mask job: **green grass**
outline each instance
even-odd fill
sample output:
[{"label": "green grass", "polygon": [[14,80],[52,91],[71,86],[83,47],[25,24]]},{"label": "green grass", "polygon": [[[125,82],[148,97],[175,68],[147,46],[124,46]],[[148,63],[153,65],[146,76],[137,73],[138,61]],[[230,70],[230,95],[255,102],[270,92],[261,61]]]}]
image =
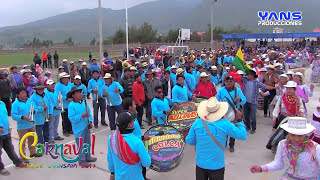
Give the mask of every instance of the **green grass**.
[{"label": "green grass", "polygon": [[[3,67],[8,67],[13,65],[17,65],[32,64],[33,62],[33,54],[30,53],[26,54],[21,54],[15,53],[13,54],[0,54],[0,66]],[[88,61],[89,57],[88,56],[88,51],[85,51],[81,52],[62,52],[58,53],[59,55],[59,64],[63,62],[61,61],[64,59],[73,60],[77,60],[80,58],[86,61]],[[92,52],[93,57],[98,57],[100,53],[96,52]],[[42,55],[42,53],[38,55],[41,57]],[[53,56],[53,53],[50,54]],[[52,60],[53,62],[53,58],[52,56]]]}]

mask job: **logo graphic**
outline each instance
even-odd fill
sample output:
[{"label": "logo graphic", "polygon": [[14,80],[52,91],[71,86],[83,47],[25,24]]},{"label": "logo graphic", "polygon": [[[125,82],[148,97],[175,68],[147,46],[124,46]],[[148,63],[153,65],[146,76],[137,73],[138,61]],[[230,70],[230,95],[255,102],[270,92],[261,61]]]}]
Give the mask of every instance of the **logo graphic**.
[{"label": "logo graphic", "polygon": [[[28,157],[24,154],[22,150],[23,142],[29,137],[33,137],[34,141],[32,145],[37,147],[36,152],[36,154],[49,155],[54,159],[58,159],[58,151],[60,147],[60,155],[63,160],[68,163],[73,163],[77,162],[79,159],[78,153],[79,154],[82,148],[82,154],[90,154],[94,155],[95,136],[93,133],[92,136],[91,145],[86,143],[82,144],[83,140],[81,136],[79,139],[79,143],[80,145],[77,150],[75,144],[69,145],[71,144],[50,144],[46,141],[45,144],[37,144],[38,140],[38,138],[37,134],[33,132],[29,132],[22,137],[19,148],[22,157],[29,160],[34,159],[34,157],[32,158]],[[63,155],[65,155],[68,154],[73,155],[71,154],[78,155],[73,159],[68,159]]]},{"label": "logo graphic", "polygon": [[258,11],[258,16],[260,19],[260,21],[258,21],[258,25],[267,26],[301,26],[302,24],[302,12],[300,11],[286,11],[288,12],[282,11],[278,12],[270,11]]}]

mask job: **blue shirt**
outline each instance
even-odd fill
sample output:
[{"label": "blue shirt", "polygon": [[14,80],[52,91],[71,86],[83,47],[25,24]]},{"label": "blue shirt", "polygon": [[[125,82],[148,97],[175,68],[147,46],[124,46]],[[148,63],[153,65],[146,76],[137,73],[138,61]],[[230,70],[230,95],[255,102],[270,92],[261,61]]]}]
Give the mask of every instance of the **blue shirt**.
[{"label": "blue shirt", "polygon": [[15,80],[17,87],[21,87],[23,82],[22,77],[22,75],[18,73],[13,73],[11,72]]},{"label": "blue shirt", "polygon": [[86,95],[88,94],[86,86],[83,84],[77,85],[73,83],[72,82],[72,87],[77,87],[77,89],[82,89],[82,93],[84,96],[88,96]]},{"label": "blue shirt", "polygon": [[135,118],[134,123],[134,131],[131,133],[134,135],[140,139],[141,139],[143,135],[142,134],[141,128],[137,119],[138,118]]},{"label": "blue shirt", "polygon": [[22,116],[29,116],[31,103],[31,101],[29,98],[26,102],[20,101],[18,98],[12,105],[12,109],[11,113],[12,117],[13,120],[17,121],[17,130],[24,130],[29,129],[33,127],[34,127],[34,125],[29,123],[27,120],[22,119]]},{"label": "blue shirt", "polygon": [[[252,89],[248,89],[248,84],[250,81],[246,78],[248,77],[244,77],[242,78],[243,86],[243,91],[246,96],[247,100],[247,102],[254,104],[257,104],[258,100],[259,92],[259,88],[263,90],[266,88],[266,85],[259,81],[260,80],[255,79],[252,81],[251,82],[253,83],[253,87]],[[251,95],[249,96],[247,95],[251,93]]]},{"label": "blue shirt", "polygon": [[230,56],[226,56],[225,58],[224,56],[223,63],[224,66],[226,62],[229,62],[227,63],[232,64],[232,58]]},{"label": "blue shirt", "polygon": [[100,71],[101,73],[100,68],[98,65],[99,64],[96,64],[90,63],[90,70],[92,75],[93,71],[98,71],[99,73],[100,76]]},{"label": "blue shirt", "polygon": [[[186,139],[186,143],[191,145],[196,146],[196,165],[203,169],[216,170],[225,167],[225,160],[224,151],[220,149],[220,147],[212,140],[210,136],[207,132],[202,123],[202,119],[197,119],[192,126]],[[223,119],[213,122],[205,122],[207,125],[210,131],[221,145],[225,147],[228,136],[238,139],[245,140],[247,139],[247,134],[244,123],[242,122],[237,123],[238,127],[233,124],[227,120]]]},{"label": "blue shirt", "polygon": [[58,97],[54,92],[54,91],[52,92],[47,89],[45,91],[46,95],[50,101],[51,105],[52,104],[51,108],[53,109],[52,112],[53,112],[52,115],[55,116],[59,115],[61,111],[62,110],[57,110],[53,108],[60,106],[59,105]]},{"label": "blue shirt", "polygon": [[[109,98],[112,104],[112,106],[116,106],[121,105],[122,102],[120,94],[123,93],[124,90],[122,86],[117,82],[114,81],[109,85],[104,84],[103,87],[103,92],[106,91],[107,91],[107,92],[109,96]],[[116,93],[115,90],[116,88],[120,90],[120,91]],[[109,106],[111,105],[109,101],[107,101],[107,105]]]},{"label": "blue shirt", "polygon": [[174,86],[172,92],[172,102],[175,103],[175,102],[180,103],[188,101],[188,99],[192,97],[192,95],[184,85],[183,87],[177,84],[177,85]]},{"label": "blue shirt", "polygon": [[[87,127],[89,123],[88,122],[88,118],[86,117],[82,117],[82,114],[86,112],[85,103],[83,100],[80,104],[80,102],[76,102],[72,101],[69,106],[68,111],[68,117],[72,125],[72,129],[75,136],[75,138],[79,138],[83,133],[83,132]],[[92,116],[91,111],[89,107],[89,105],[87,105],[87,110],[89,114],[89,121],[92,122]]]},{"label": "blue shirt", "polygon": [[108,155],[107,153],[108,167],[109,171],[115,173],[115,179],[118,180],[144,180],[144,178],[142,174],[142,166],[145,167],[149,167],[151,163],[151,159],[143,143],[139,138],[132,134],[122,134],[123,137],[129,146],[132,152],[138,155],[141,161],[134,165],[130,165],[125,163],[119,159],[112,149],[110,143],[111,136],[109,136],[108,141]]},{"label": "blue shirt", "polygon": [[170,72],[170,78],[173,83],[173,85],[176,85],[176,74],[172,72]]},{"label": "blue shirt", "polygon": [[194,76],[192,74],[185,72],[185,78],[186,86],[187,86],[189,91],[192,93],[196,85],[195,83],[196,83]]},{"label": "blue shirt", "polygon": [[[36,93],[34,93],[30,98],[31,101],[35,111],[34,116],[35,125],[43,125],[45,122],[45,118],[49,119],[49,115],[51,114],[52,116],[53,112],[53,108],[50,100],[46,94],[43,95],[45,96],[42,96]],[[44,114],[44,106],[45,104],[48,108],[46,114]]]},{"label": "blue shirt", "polygon": [[170,110],[169,103],[167,99],[165,97],[163,100],[157,97],[155,97],[151,103],[152,111],[152,115],[157,118],[159,126],[160,125],[166,124],[167,120],[167,115],[162,111],[166,111]]},{"label": "blue shirt", "polygon": [[60,82],[58,82],[55,87],[55,92],[54,92],[57,96],[58,97],[60,93],[61,93],[63,101],[63,108],[66,109],[67,109],[70,103],[67,99],[67,93],[71,90],[72,86],[72,83],[68,82],[68,84],[66,85]]},{"label": "blue shirt", "polygon": [[0,102],[0,128],[1,126],[4,131],[4,133],[0,133],[0,136],[3,136],[8,134],[9,132],[9,122],[8,115],[5,103],[1,101]]},{"label": "blue shirt", "polygon": [[[235,97],[235,91],[234,89],[228,93],[227,89],[225,87],[221,87],[218,92],[216,96],[217,100],[221,102],[228,102],[226,97],[228,97],[228,99],[232,102],[234,101],[236,97],[238,97],[242,100],[239,102],[237,102],[237,106],[236,106],[239,110],[240,106],[240,105],[244,105],[246,102],[246,98],[243,94],[241,90],[241,89],[234,87],[237,89],[237,93]],[[230,104],[229,103],[229,108],[232,108]]]},{"label": "blue shirt", "polygon": [[214,83],[216,85],[220,83],[220,75],[219,74],[213,75],[211,73],[211,77],[210,81]]},{"label": "blue shirt", "polygon": [[103,91],[104,93],[103,87],[105,84],[105,82],[100,78],[97,80],[96,81],[93,77],[90,81],[89,79],[88,86],[88,92],[93,94],[92,95],[93,99],[92,97],[93,102],[95,102],[97,98],[95,93],[93,93],[93,89],[94,91],[97,85],[98,88],[98,97],[101,98],[105,99],[105,97],[103,97]]}]

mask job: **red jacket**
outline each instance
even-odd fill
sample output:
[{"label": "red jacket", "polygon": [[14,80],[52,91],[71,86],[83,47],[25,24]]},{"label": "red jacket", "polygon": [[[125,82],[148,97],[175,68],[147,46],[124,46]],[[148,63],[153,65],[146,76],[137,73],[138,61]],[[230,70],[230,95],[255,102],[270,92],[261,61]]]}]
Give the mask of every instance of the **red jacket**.
[{"label": "red jacket", "polygon": [[138,83],[137,81],[135,82],[134,82],[132,86],[132,90],[133,98],[136,104],[140,105],[144,103],[145,99],[145,94],[144,87],[142,83]]},{"label": "red jacket", "polygon": [[209,81],[208,80],[206,85],[204,82],[200,81],[196,86],[193,92],[194,95],[197,96],[201,96],[209,98],[215,96],[216,96],[217,92],[215,87],[213,83]]},{"label": "red jacket", "polygon": [[47,59],[47,54],[45,53],[43,53],[42,56],[43,61],[46,61]]}]

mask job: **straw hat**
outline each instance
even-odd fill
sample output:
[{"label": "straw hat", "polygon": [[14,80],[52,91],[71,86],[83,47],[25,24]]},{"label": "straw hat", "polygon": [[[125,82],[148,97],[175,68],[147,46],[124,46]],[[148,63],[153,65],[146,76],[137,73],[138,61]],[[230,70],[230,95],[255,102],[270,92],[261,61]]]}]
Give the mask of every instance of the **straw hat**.
[{"label": "straw hat", "polygon": [[68,62],[68,60],[66,59],[64,59],[63,62]]},{"label": "straw hat", "polygon": [[76,79],[81,80],[81,76],[77,75],[73,78]]},{"label": "straw hat", "polygon": [[274,66],[275,67],[281,66],[281,64],[279,63],[275,63]]},{"label": "straw hat", "polygon": [[288,117],[284,120],[287,120],[287,123],[281,125],[280,127],[289,133],[297,135],[306,135],[310,133],[315,130],[315,127],[307,122],[307,119],[302,117]]},{"label": "straw hat", "polygon": [[49,79],[46,83],[46,85],[51,85],[56,83],[53,81],[53,80]]},{"label": "straw hat", "polygon": [[176,69],[178,68],[174,65],[170,68],[172,69]]},{"label": "straw hat", "polygon": [[184,72],[185,71],[181,68],[178,68],[176,71],[176,75],[178,75]]},{"label": "straw hat", "polygon": [[202,77],[206,77],[211,76],[206,73],[206,72],[202,72],[200,75],[201,79]]},{"label": "straw hat", "polygon": [[294,75],[294,72],[293,71],[289,71],[285,74],[290,75]]},{"label": "straw hat", "polygon": [[105,79],[112,79],[113,81],[113,78],[110,73],[106,73],[104,77],[102,78]]},{"label": "straw hat", "polygon": [[137,71],[137,69],[133,66],[131,66],[130,69],[130,71]]},{"label": "straw hat", "polygon": [[149,65],[147,64],[149,63],[146,62],[142,63],[143,68],[144,67],[147,67]]},{"label": "straw hat", "polygon": [[80,62],[83,62],[83,60],[81,59],[77,60]]},{"label": "straw hat", "polygon": [[275,67],[273,65],[269,65],[268,64],[267,69],[271,69],[275,70]]},{"label": "straw hat", "polygon": [[267,69],[266,68],[262,68],[261,67],[260,72],[267,72]]},{"label": "straw hat", "polygon": [[62,78],[69,78],[71,76],[65,72],[63,72],[59,74],[59,77]]},{"label": "straw hat", "polygon": [[58,70],[63,69],[65,68],[63,66],[59,66]]},{"label": "straw hat", "polygon": [[227,113],[229,106],[227,102],[217,102],[219,101],[215,98],[217,97],[211,97],[211,98],[205,101],[202,101],[199,105],[197,111],[199,116],[202,120],[210,122],[214,122],[219,120]]},{"label": "straw hat", "polygon": [[84,62],[83,61],[82,66],[87,66],[87,64],[88,63]]},{"label": "straw hat", "polygon": [[283,86],[291,88],[289,87],[293,88],[296,88],[297,87],[297,83],[293,81],[288,81],[286,85]]},{"label": "straw hat", "polygon": [[289,77],[285,74],[282,74],[278,77],[282,78],[286,78],[288,81]]},{"label": "straw hat", "polygon": [[245,74],[242,70],[238,70],[237,73],[240,75],[244,75]]}]

